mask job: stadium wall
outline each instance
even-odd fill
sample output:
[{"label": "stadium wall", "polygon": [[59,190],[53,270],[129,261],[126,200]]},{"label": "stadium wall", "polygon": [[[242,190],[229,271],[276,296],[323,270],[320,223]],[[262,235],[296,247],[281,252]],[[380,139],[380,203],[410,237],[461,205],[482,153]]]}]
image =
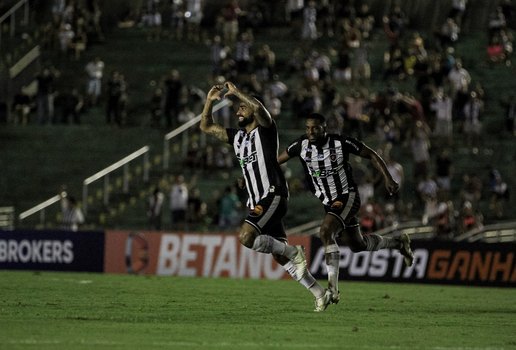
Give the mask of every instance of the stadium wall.
[{"label": "stadium wall", "polygon": [[[101,231],[73,232],[53,230],[17,230],[13,231],[0,231],[0,269],[19,270],[37,270],[99,272],[119,274],[138,274],[168,276],[214,277],[270,279],[274,280],[289,278],[281,266],[274,262],[271,255],[262,254],[243,247],[239,242],[236,234],[218,233],[192,233],[137,231]],[[415,264],[411,267],[405,267],[403,257],[395,250],[386,249],[376,252],[352,253],[348,247],[341,247],[340,278],[344,280],[469,285],[505,287],[516,287],[516,264],[514,243],[489,244],[485,243],[465,243],[438,241],[413,241]],[[309,236],[289,236],[290,244],[301,244],[305,246],[311,272],[317,279],[327,279],[324,261],[324,250],[318,238]]]}]

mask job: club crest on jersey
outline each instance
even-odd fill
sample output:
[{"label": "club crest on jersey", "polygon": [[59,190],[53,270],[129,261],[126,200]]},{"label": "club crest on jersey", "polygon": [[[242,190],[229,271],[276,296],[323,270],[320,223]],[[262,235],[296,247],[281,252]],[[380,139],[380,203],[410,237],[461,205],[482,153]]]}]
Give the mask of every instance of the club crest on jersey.
[{"label": "club crest on jersey", "polygon": [[330,154],[330,161],[332,162],[336,162],[337,160],[337,155],[336,150],[335,148],[331,148],[330,150],[329,148]]}]

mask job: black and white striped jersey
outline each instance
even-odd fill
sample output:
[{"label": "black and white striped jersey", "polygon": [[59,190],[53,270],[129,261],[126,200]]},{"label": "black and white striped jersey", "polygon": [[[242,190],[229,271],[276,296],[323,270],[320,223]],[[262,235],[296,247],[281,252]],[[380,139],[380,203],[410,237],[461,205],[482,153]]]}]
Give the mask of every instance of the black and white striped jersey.
[{"label": "black and white striped jersey", "polygon": [[288,188],[282,171],[277,161],[279,143],[277,127],[274,121],[270,128],[259,126],[248,133],[243,129],[238,129],[230,128],[226,129],[228,136],[228,143],[232,145],[237,158],[241,167],[249,197],[247,203],[249,208],[254,209],[258,202],[270,193],[274,193],[281,196],[288,197]]},{"label": "black and white striped jersey", "polygon": [[358,155],[365,145],[357,139],[333,134],[328,134],[325,142],[321,147],[310,143],[306,136],[301,137],[288,146],[287,152],[290,157],[299,157],[305,172],[305,175],[313,193],[325,205],[331,204],[339,195],[348,193],[350,189],[356,190],[356,185],[352,176],[352,169],[349,163],[349,154],[353,154]]}]

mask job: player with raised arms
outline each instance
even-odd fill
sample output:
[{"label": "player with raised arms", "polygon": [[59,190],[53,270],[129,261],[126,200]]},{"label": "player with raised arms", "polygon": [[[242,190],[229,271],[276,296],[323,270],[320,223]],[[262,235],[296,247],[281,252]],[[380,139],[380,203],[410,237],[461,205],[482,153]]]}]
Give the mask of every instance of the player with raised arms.
[{"label": "player with raised arms", "polygon": [[[331,296],[330,291],[323,288],[308,271],[303,246],[292,246],[288,244],[283,222],[283,218],[287,212],[288,188],[282,171],[277,161],[279,139],[276,124],[267,110],[259,100],[243,92],[231,82],[227,82],[223,85],[215,85],[208,92],[201,118],[200,129],[204,132],[232,145],[241,168],[248,195],[247,205],[249,212],[240,229],[239,236],[240,243],[254,251],[271,254],[278,263],[297,281],[307,288],[315,297],[315,312],[324,311],[330,302]],[[228,96],[234,97],[240,100],[236,114],[239,128],[226,128],[214,122],[212,111],[215,101]]]}]

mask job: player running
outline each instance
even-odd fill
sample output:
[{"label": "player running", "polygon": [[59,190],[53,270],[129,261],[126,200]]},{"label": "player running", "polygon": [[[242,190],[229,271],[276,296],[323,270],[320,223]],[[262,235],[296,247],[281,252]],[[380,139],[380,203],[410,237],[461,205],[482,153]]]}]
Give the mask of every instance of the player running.
[{"label": "player running", "polygon": [[[270,114],[259,100],[242,92],[232,82],[227,82],[223,85],[214,85],[208,93],[202,114],[200,125],[202,131],[232,145],[242,171],[248,194],[248,203],[249,213],[240,229],[239,238],[241,244],[258,252],[272,254],[275,260],[296,280],[308,289],[315,297],[315,311],[320,312],[325,310],[331,300],[331,292],[323,288],[308,271],[303,247],[288,245],[283,223],[283,218],[287,211],[288,188],[283,174],[277,161],[278,147],[278,133],[276,125]],[[215,101],[227,96],[233,96],[239,99],[240,103],[236,113],[239,129],[231,128],[227,129],[213,121],[212,108]]]},{"label": "player running", "polygon": [[399,190],[399,185],[392,177],[388,170],[384,161],[376,152],[360,141],[349,137],[326,133],[326,121],[324,115],[313,113],[306,118],[306,134],[292,143],[288,147],[278,158],[280,165],[295,156],[299,157],[312,192],[323,204],[326,214],[321,225],[319,234],[325,249],[325,260],[328,272],[328,287],[332,295],[332,303],[338,303],[340,296],[338,289],[339,260],[340,254],[337,242],[347,244],[353,252],[368,251],[374,251],[385,248],[397,248],[404,257],[406,265],[411,266],[414,258],[411,249],[409,236],[404,234],[397,238],[389,238],[374,234],[362,235],[357,215],[361,205],[358,190],[352,176],[352,169],[349,163],[349,154],[353,154],[372,161],[373,165],[383,174],[385,185],[390,194],[395,193]]}]

